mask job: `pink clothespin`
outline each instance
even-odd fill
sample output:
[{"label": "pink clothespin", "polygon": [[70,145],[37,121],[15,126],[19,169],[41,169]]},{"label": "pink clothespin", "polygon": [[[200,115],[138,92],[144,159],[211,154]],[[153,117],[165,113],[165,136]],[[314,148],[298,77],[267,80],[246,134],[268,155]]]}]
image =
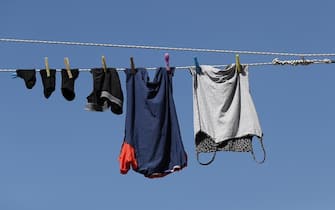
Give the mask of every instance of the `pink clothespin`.
[{"label": "pink clothespin", "polygon": [[165,59],[166,65],[166,69],[169,73],[170,70],[170,68],[169,59],[170,57],[168,53],[165,53],[164,57]]}]

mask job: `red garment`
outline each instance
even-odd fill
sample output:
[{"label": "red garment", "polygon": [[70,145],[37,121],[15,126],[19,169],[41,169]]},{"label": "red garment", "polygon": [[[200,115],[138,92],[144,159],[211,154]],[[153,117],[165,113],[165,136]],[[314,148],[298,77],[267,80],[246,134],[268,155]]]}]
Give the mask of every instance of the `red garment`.
[{"label": "red garment", "polygon": [[124,142],[122,146],[121,152],[119,156],[120,167],[120,171],[122,174],[126,174],[129,171],[130,167],[131,166],[133,170],[136,170],[138,167],[137,161],[135,155],[135,151],[133,147],[129,144],[125,142]]}]

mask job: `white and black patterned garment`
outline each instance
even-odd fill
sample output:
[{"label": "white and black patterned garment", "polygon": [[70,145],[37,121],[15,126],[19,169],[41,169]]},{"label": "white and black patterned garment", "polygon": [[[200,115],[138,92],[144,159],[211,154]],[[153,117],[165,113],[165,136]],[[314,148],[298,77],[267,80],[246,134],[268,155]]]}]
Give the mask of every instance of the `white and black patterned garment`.
[{"label": "white and black patterned garment", "polygon": [[236,65],[231,65],[222,70],[211,66],[202,65],[200,69],[190,68],[193,78],[193,97],[194,119],[195,145],[197,154],[202,153],[209,153],[214,152],[213,159],[207,163],[199,163],[205,165],[209,165],[214,159],[216,151],[251,152],[255,160],[252,145],[252,138],[255,136],[260,139],[265,159],[265,152],[262,141],[263,134],[252,98],[249,90],[248,71],[248,67],[243,65],[240,73],[236,72]]}]

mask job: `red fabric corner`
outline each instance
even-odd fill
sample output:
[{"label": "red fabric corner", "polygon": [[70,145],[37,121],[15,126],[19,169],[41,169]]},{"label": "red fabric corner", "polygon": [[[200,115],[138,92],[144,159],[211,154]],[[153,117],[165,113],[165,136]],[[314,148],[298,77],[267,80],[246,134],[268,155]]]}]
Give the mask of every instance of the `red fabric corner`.
[{"label": "red fabric corner", "polygon": [[126,174],[130,169],[131,166],[133,170],[136,170],[138,167],[137,161],[135,155],[135,149],[129,144],[125,142],[124,142],[122,146],[120,156],[119,154],[120,172],[122,174]]}]

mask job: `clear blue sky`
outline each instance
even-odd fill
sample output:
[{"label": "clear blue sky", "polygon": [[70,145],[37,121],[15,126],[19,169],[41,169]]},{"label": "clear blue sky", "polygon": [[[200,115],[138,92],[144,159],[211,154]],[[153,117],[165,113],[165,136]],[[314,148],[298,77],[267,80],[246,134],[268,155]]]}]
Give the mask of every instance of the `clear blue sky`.
[{"label": "clear blue sky", "polygon": [[[22,79],[11,79],[10,73],[0,73],[0,210],[61,210],[158,209],[256,209],[260,210],[293,209],[334,209],[335,187],[334,149],[335,145],[333,133],[335,129],[335,100],[334,89],[335,65],[294,66],[267,66],[250,68],[250,83],[252,94],[264,133],[264,141],[269,156],[263,165],[256,164],[248,153],[218,153],[215,162],[206,168],[196,162],[193,134],[193,118],[191,76],[188,71],[178,71],[174,78],[174,96],[184,144],[189,157],[188,167],[181,171],[161,179],[148,179],[132,171],[125,175],[120,175],[117,160],[123,139],[125,114],[117,116],[109,112],[95,113],[84,111],[85,99],[93,88],[90,73],[81,73],[76,83],[76,99],[72,102],[65,101],[60,92],[60,76],[58,72],[56,90],[47,101],[43,96],[41,80],[38,73],[36,86],[31,90],[25,89]],[[36,0],[32,1],[2,0],[0,10],[0,37],[130,44],[140,44],[185,47],[271,51],[308,52],[334,52],[335,29],[333,25],[335,2],[330,0],[310,1],[296,1],[286,0],[278,1],[258,0],[224,1],[220,0],[206,1],[182,1],[178,0],[162,1],[109,1],[105,0],[87,1],[70,1],[66,0],[50,1]],[[129,56],[135,56],[136,66],[164,66],[164,52],[128,49],[0,43],[0,68],[44,68],[44,57],[49,57],[50,67],[63,68],[63,57],[69,57],[72,67],[88,68],[101,66],[101,56],[106,55],[108,66],[129,67]],[[234,62],[234,55],[178,52],[171,52],[171,65],[193,65],[193,57],[197,56],[201,64],[228,64]],[[275,57],[241,55],[241,63],[270,61]],[[125,94],[125,74],[119,72]]]}]

